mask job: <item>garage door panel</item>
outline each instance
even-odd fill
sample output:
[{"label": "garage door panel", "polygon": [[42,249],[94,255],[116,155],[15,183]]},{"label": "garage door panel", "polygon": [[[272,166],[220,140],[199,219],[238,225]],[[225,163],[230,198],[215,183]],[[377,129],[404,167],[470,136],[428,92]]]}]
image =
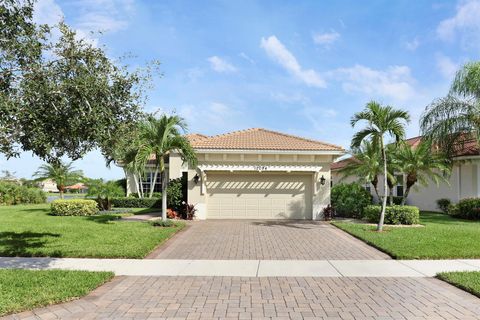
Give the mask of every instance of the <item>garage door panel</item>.
[{"label": "garage door panel", "polygon": [[305,174],[286,174],[244,173],[240,174],[218,173],[207,173],[206,191],[207,195],[207,217],[212,218],[291,219],[311,219],[312,214],[311,205],[311,194],[312,176]]}]

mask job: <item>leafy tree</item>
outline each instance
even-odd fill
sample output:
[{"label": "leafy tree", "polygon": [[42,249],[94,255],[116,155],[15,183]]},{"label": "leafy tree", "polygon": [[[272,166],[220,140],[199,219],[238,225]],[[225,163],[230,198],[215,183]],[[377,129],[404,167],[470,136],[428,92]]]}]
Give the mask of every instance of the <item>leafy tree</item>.
[{"label": "leafy tree", "polygon": [[123,188],[119,185],[117,181],[108,181],[106,182],[101,179],[92,179],[87,182],[88,190],[87,196],[97,197],[97,201],[102,210],[111,210],[112,206],[112,199],[116,197],[120,197],[124,195]]},{"label": "leafy tree", "polygon": [[457,148],[462,148],[465,141],[469,139],[476,139],[480,144],[480,62],[472,62],[464,65],[462,69],[458,71],[447,96],[433,101],[426,109],[422,116],[421,123],[421,129],[424,136],[428,139],[432,140],[434,144],[442,148],[450,159],[453,157]]},{"label": "leafy tree", "polygon": [[173,152],[178,152],[183,160],[192,166],[196,165],[197,160],[196,155],[187,138],[180,131],[186,132],[187,126],[183,118],[176,115],[171,116],[163,115],[159,118],[151,116],[141,124],[139,138],[140,144],[135,161],[137,167],[145,168],[150,160],[154,166],[154,175],[151,184],[149,197],[152,197],[156,180],[159,173],[162,175],[162,218],[166,220],[168,178],[165,169],[165,163],[169,155]]},{"label": "leafy tree", "polygon": [[373,187],[377,198],[380,199],[380,196],[378,192],[378,178],[382,173],[381,154],[378,148],[368,140],[364,140],[360,146],[361,147],[354,148],[351,152],[352,157],[348,164],[339,171],[344,177],[352,176],[359,177],[361,181],[370,183]]},{"label": "leafy tree", "polygon": [[387,197],[387,178],[388,174],[387,167],[387,157],[384,138],[388,135],[393,137],[397,143],[405,137],[405,130],[403,121],[409,122],[410,118],[408,112],[401,110],[396,110],[389,106],[382,106],[375,101],[371,101],[366,106],[364,110],[355,114],[350,121],[353,128],[359,121],[367,121],[366,127],[358,132],[353,136],[351,144],[352,148],[358,148],[364,140],[371,139],[372,143],[378,147],[381,153],[382,157],[384,185],[384,195],[382,203],[382,209],[379,222],[377,228],[378,231],[383,231],[383,226]]},{"label": "leafy tree", "polygon": [[424,140],[421,143],[414,147],[404,143],[399,146],[395,155],[395,162],[397,167],[406,177],[406,189],[402,201],[402,205],[404,205],[411,189],[417,182],[426,187],[432,179],[438,186],[440,181],[448,182],[446,175],[450,173],[451,168],[444,155],[433,150],[430,142]]},{"label": "leafy tree", "polygon": [[40,166],[38,170],[34,173],[34,177],[39,181],[49,179],[56,183],[58,189],[60,193],[60,197],[63,199],[64,192],[67,185],[77,182],[83,178],[83,172],[80,170],[74,170],[71,162],[69,163],[58,162],[53,164],[44,164]]},{"label": "leafy tree", "polygon": [[105,51],[80,38],[64,22],[52,28],[44,25],[37,25],[32,21],[33,9],[33,1],[5,0],[0,6],[0,149],[7,157],[16,156],[20,150],[31,151],[42,159],[50,163],[58,163],[64,155],[74,160],[80,158],[88,151],[99,147],[105,155],[123,134],[128,131],[140,114],[139,106],[145,101],[144,90],[153,69],[149,68],[132,72],[108,58]]}]

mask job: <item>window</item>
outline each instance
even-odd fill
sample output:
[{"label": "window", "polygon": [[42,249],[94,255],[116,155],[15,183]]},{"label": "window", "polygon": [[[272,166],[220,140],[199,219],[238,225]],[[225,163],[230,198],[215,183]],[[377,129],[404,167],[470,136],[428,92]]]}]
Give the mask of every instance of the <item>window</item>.
[{"label": "window", "polygon": [[371,193],[371,188],[369,183],[368,183],[366,184],[365,184],[364,188],[366,188],[364,189],[370,193]]},{"label": "window", "polygon": [[403,197],[404,193],[403,180],[403,175],[397,175],[396,178],[397,182],[396,189],[396,196],[401,197]]},{"label": "window", "polygon": [[[145,178],[144,176],[140,184],[140,181],[139,184],[139,188],[141,188],[142,189],[144,194],[146,194],[150,192],[150,188],[151,180],[152,182],[154,176],[154,172],[147,172]],[[160,192],[162,191],[161,186],[161,175],[159,172],[154,186],[154,192]]]}]

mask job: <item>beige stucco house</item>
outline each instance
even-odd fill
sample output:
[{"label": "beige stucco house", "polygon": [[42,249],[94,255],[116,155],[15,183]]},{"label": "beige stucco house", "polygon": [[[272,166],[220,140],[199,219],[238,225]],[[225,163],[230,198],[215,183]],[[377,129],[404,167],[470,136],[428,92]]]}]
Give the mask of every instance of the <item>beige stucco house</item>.
[{"label": "beige stucco house", "polygon": [[[436,200],[443,198],[450,199],[454,204],[461,199],[473,197],[480,197],[480,149],[475,140],[469,140],[458,149],[454,158],[454,163],[451,174],[448,178],[448,183],[441,183],[437,186],[433,181],[426,187],[418,185],[411,190],[407,200],[407,204],[416,206],[423,210],[438,211]],[[332,185],[342,182],[351,182],[359,180],[358,177],[344,177],[339,171],[351,160],[346,159],[332,163]],[[398,183],[393,189],[394,196],[403,196],[404,188],[404,178],[400,175],[397,177]],[[406,140],[410,145],[415,146],[420,142],[421,137],[417,137]],[[382,182],[383,176],[379,176],[378,190],[380,195],[384,194]],[[365,186],[375,197],[373,188],[368,182]]]},{"label": "beige stucco house", "polygon": [[[198,134],[187,135],[197,154],[198,166],[194,168],[185,165],[178,154],[172,154],[169,159],[168,166],[169,179],[174,179],[186,175],[188,182],[188,202],[196,205],[197,210],[196,217],[202,219],[321,219],[323,207],[330,203],[330,166],[335,159],[344,154],[344,150],[339,146],[263,129],[254,128],[215,136],[206,136]],[[140,185],[135,183],[133,177],[128,177],[128,192],[137,192]]]}]

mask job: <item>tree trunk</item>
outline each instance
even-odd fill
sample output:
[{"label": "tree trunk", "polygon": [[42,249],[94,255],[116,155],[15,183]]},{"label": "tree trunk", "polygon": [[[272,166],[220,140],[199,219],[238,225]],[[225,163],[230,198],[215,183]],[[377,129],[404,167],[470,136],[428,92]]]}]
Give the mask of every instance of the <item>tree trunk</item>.
[{"label": "tree trunk", "polygon": [[167,179],[166,172],[164,169],[162,172],[162,182],[161,180],[162,186],[162,220],[165,221],[167,220],[166,211],[167,213],[167,189],[168,187],[166,181],[167,183]]},{"label": "tree trunk", "polygon": [[369,183],[371,183],[373,187],[378,200],[380,201],[380,199],[381,199],[379,194],[378,192],[378,188],[377,183],[378,185],[378,180],[374,180]]},{"label": "tree trunk", "polygon": [[141,174],[138,178],[138,184],[136,185],[139,185],[138,192],[139,199],[140,198],[144,198],[143,187],[143,181],[141,177]]},{"label": "tree trunk", "polygon": [[59,185],[59,187],[57,184],[57,188],[59,191],[61,200],[62,199],[64,199],[64,187],[63,185]]},{"label": "tree trunk", "polygon": [[150,184],[150,187],[149,198],[151,198],[153,197],[154,189],[158,175],[158,165],[155,170],[153,178]]},{"label": "tree trunk", "polygon": [[383,199],[381,212],[380,217],[380,219],[377,226],[377,231],[382,231],[383,229],[384,220],[386,207],[388,192],[387,187],[388,189],[387,180],[387,165],[386,152],[384,147],[383,138],[382,136],[380,139],[384,169],[384,195]]},{"label": "tree trunk", "polygon": [[401,204],[403,207],[406,203],[407,198],[410,190],[410,187],[407,186],[403,197],[402,200]]}]

